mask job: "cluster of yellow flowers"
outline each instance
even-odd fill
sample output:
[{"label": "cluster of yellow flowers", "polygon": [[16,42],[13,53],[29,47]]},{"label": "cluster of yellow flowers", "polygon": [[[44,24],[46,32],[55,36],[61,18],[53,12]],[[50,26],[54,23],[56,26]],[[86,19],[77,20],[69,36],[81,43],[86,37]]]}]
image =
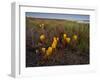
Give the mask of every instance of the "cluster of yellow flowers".
[{"label": "cluster of yellow flowers", "polygon": [[[56,48],[59,40],[59,37],[53,37],[53,41],[51,45],[51,46],[48,47],[46,51],[46,48],[42,47],[44,48],[41,48],[42,52],[46,54],[48,56],[50,56]],[[68,35],[64,33],[63,35],[63,39],[68,43],[70,43],[71,39],[71,38],[67,36]],[[40,36],[40,40],[43,41],[45,40],[45,35],[43,34],[41,35]],[[77,35],[73,35],[73,39],[76,40],[77,40]]]},{"label": "cluster of yellow flowers", "polygon": [[40,24],[40,26],[39,24],[40,28],[44,29],[44,24]]},{"label": "cluster of yellow flowers", "polygon": [[58,37],[54,37],[53,40],[53,41],[50,47],[49,46],[46,52],[46,53],[48,56],[52,54],[53,50],[55,50],[56,49],[59,38]]},{"label": "cluster of yellow flowers", "polygon": [[[51,45],[51,47],[50,45],[46,51],[46,48],[42,47],[44,48],[41,49],[44,54],[45,52],[48,57],[50,55],[54,52],[52,51],[56,49],[59,38],[58,37],[54,37],[53,40],[53,41]],[[41,39],[41,38],[40,37],[40,39]]]},{"label": "cluster of yellow flowers", "polygon": [[48,47],[48,49],[46,51],[46,55],[48,56],[52,54],[53,50],[53,48],[52,47]]},{"label": "cluster of yellow flowers", "polygon": [[71,40],[68,36],[67,38],[67,34],[63,34],[63,39],[68,43],[70,43],[70,39]]}]

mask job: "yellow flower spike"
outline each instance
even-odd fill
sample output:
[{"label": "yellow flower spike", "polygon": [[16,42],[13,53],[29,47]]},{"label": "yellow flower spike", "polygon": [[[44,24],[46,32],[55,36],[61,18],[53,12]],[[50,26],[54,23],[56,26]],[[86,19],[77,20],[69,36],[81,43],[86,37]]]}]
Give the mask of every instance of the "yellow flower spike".
[{"label": "yellow flower spike", "polygon": [[64,32],[63,37],[65,40],[67,36]]},{"label": "yellow flower spike", "polygon": [[53,43],[52,46],[53,49],[57,48],[56,47],[56,43]]},{"label": "yellow flower spike", "polygon": [[57,40],[54,40],[53,43],[57,44]]},{"label": "yellow flower spike", "polygon": [[53,39],[53,43],[56,43],[57,45],[57,38],[55,36]]},{"label": "yellow flower spike", "polygon": [[56,39],[56,37],[53,37],[53,41],[57,40]]},{"label": "yellow flower spike", "polygon": [[66,39],[67,43],[70,43],[70,39],[71,40],[68,36]]},{"label": "yellow flower spike", "polygon": [[48,47],[48,48],[46,52],[47,56],[51,55],[52,53],[52,47]]},{"label": "yellow flower spike", "polygon": [[59,38],[57,36],[57,41],[59,41]]},{"label": "yellow flower spike", "polygon": [[39,26],[41,27],[41,23]]},{"label": "yellow flower spike", "polygon": [[41,49],[44,54],[46,52],[46,48],[43,48]]},{"label": "yellow flower spike", "polygon": [[43,34],[41,36],[40,34],[40,39],[42,42],[45,38],[45,35]]},{"label": "yellow flower spike", "polygon": [[44,24],[41,24],[42,29],[44,29]]},{"label": "yellow flower spike", "polygon": [[41,25],[44,26],[44,24]]},{"label": "yellow flower spike", "polygon": [[75,40],[77,40],[77,35],[74,35],[73,38]]}]

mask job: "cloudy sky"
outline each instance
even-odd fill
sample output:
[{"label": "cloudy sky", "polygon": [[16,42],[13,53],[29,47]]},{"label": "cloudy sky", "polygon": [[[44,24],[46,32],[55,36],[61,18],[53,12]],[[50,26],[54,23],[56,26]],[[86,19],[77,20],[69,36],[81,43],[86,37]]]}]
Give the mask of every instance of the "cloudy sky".
[{"label": "cloudy sky", "polygon": [[80,21],[78,20],[85,21],[83,20],[89,21],[89,15],[85,15],[73,14],[62,14],[48,13],[38,13],[30,12],[26,12],[26,16],[28,17],[41,18],[55,19],[59,19],[70,20],[76,20]]}]

